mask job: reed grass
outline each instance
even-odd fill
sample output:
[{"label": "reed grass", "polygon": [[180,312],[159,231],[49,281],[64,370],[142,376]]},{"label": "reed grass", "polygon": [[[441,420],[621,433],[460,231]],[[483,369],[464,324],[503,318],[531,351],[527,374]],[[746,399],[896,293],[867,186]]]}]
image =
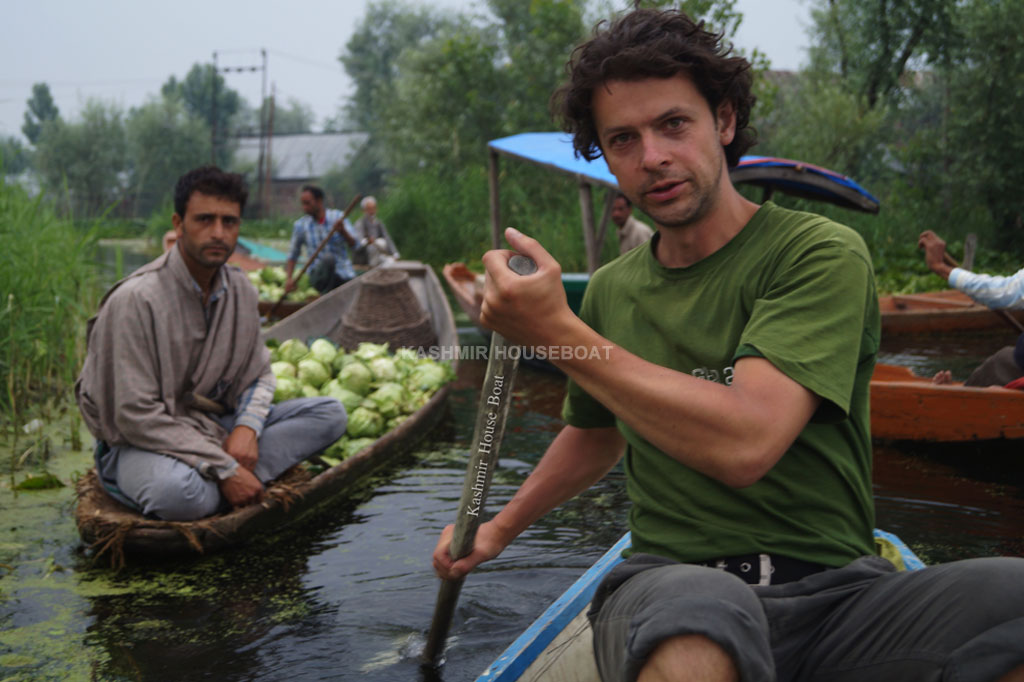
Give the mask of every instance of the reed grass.
[{"label": "reed grass", "polygon": [[[25,436],[23,426],[35,419],[45,424],[68,410],[71,388],[84,356],[84,323],[95,306],[97,287],[94,263],[95,229],[76,228],[72,221],[58,216],[52,204],[41,197],[31,197],[20,187],[0,183],[0,350],[0,432],[11,447],[11,473],[22,462],[18,449],[19,440]],[[78,430],[76,420],[72,419],[72,434]]]}]

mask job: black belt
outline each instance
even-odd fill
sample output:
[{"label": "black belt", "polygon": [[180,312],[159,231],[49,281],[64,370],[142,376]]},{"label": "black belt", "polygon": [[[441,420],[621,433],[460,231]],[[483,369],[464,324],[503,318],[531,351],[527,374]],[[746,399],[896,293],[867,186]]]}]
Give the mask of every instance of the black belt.
[{"label": "black belt", "polygon": [[830,567],[824,565],[779,555],[761,554],[749,554],[697,562],[690,562],[696,565],[722,569],[737,576],[750,585],[782,584],[799,580],[809,575],[823,571]]}]

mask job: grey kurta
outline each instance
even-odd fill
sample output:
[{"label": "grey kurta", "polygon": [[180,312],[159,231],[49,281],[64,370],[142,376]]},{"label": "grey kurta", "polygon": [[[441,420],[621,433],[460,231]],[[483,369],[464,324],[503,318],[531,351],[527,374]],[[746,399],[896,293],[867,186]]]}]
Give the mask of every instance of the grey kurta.
[{"label": "grey kurta", "polygon": [[653,236],[653,231],[649,226],[630,215],[623,226],[617,230],[620,248],[620,255],[627,252],[649,240]]},{"label": "grey kurta", "polygon": [[206,478],[223,479],[233,474],[238,462],[221,448],[227,434],[223,427],[207,414],[184,403],[185,392],[197,392],[234,410],[243,392],[260,377],[274,385],[267,349],[260,340],[256,290],[242,272],[233,266],[222,266],[211,283],[211,298],[204,310],[201,293],[176,247],[166,253],[116,284],[105,296],[87,331],[88,353],[74,391],[85,423],[95,437],[111,445],[126,445],[175,457],[195,468]]}]

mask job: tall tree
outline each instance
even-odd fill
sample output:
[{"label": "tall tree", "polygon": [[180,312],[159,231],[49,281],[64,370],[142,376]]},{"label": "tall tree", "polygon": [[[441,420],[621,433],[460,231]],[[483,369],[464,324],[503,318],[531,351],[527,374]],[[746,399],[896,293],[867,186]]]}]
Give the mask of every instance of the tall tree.
[{"label": "tall tree", "polygon": [[396,0],[379,0],[368,5],[366,15],[349,40],[339,58],[346,72],[355,84],[355,91],[346,109],[352,127],[372,132],[378,111],[392,95],[393,83],[398,74],[398,58],[405,49],[413,48],[452,25],[452,14]]},{"label": "tall tree", "polygon": [[225,167],[230,161],[232,149],[225,141],[232,132],[232,120],[241,107],[243,100],[237,91],[228,87],[223,76],[216,72],[212,64],[197,64],[193,65],[182,81],[172,76],[165,82],[161,89],[162,96],[180,99],[189,113],[205,122],[208,130],[216,131],[216,162]]},{"label": "tall tree", "polygon": [[75,215],[98,215],[123,196],[125,188],[123,181],[126,164],[126,140],[123,114],[117,106],[93,99],[86,102],[79,122],[67,123],[59,119],[47,125],[37,145],[36,165],[48,189],[69,202],[69,208]]},{"label": "tall tree", "polygon": [[30,166],[30,157],[29,152],[22,143],[21,140],[13,136],[8,136],[0,139],[0,174],[7,175],[11,175],[18,174]]},{"label": "tall tree", "polygon": [[564,65],[573,48],[585,34],[583,15],[585,2],[581,0],[536,0],[528,3],[517,0],[488,0],[488,7],[499,20],[497,27],[501,41],[500,68],[503,73],[505,88],[501,94],[506,129],[513,131],[538,130],[550,129],[552,125],[547,105],[550,95],[564,77]]},{"label": "tall tree", "polygon": [[1024,21],[1024,2],[1017,0],[998,2],[974,0],[962,6],[957,23],[963,30],[963,48],[951,62],[949,81],[949,149],[956,154],[955,176],[967,195],[964,200],[974,196],[982,197],[995,225],[1000,246],[1024,255],[1024,209],[1020,201],[1020,189],[1024,184],[1024,166],[1018,161],[1024,153],[1024,125],[1018,113],[1024,108],[1024,37],[1019,29]]},{"label": "tall tree", "polygon": [[811,51],[812,61],[817,67],[838,74],[847,90],[863,97],[870,109],[899,94],[901,81],[909,69],[946,59],[955,39],[954,18],[958,0],[818,0],[812,11],[812,17],[815,46]]},{"label": "tall tree", "polygon": [[52,97],[48,84],[42,82],[33,84],[31,97],[27,102],[28,109],[24,114],[24,120],[22,131],[31,144],[35,145],[42,134],[44,125],[48,122],[58,121],[59,117],[59,111]]},{"label": "tall tree", "polygon": [[171,195],[176,179],[187,170],[208,162],[210,158],[210,140],[209,131],[201,120],[188,114],[182,102],[177,98],[160,97],[152,99],[129,113],[126,125],[126,137],[133,201],[133,214],[147,216]]}]

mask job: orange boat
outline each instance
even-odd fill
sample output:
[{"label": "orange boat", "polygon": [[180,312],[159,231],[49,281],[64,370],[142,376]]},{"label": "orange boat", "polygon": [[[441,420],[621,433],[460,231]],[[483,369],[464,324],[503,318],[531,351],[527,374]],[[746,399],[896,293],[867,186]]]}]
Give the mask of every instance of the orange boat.
[{"label": "orange boat", "polygon": [[[950,289],[941,291],[913,294],[897,294],[879,297],[882,331],[883,335],[894,335],[936,332],[975,331],[1006,328],[1007,321],[988,307],[977,303],[961,292]],[[1024,311],[1008,311],[1019,321],[1024,322]]]},{"label": "orange boat", "polygon": [[871,381],[871,428],[873,438],[884,440],[906,440],[954,443],[987,440],[1007,440],[1024,438],[1024,391],[995,387],[967,387],[958,382],[940,385],[932,383],[930,378],[917,376],[908,367],[878,364]]}]

